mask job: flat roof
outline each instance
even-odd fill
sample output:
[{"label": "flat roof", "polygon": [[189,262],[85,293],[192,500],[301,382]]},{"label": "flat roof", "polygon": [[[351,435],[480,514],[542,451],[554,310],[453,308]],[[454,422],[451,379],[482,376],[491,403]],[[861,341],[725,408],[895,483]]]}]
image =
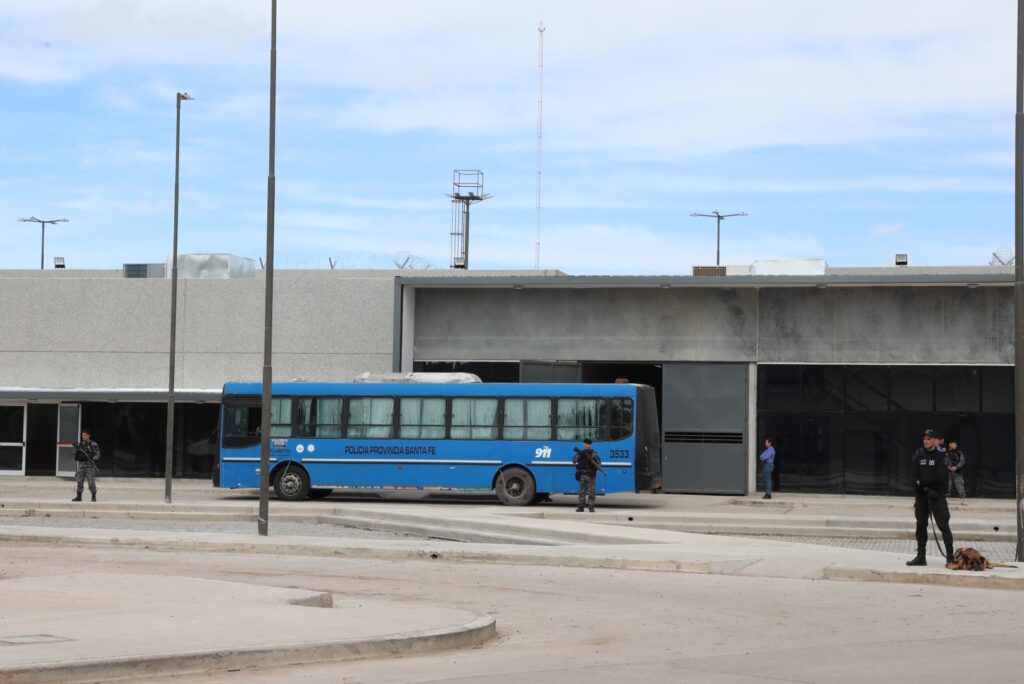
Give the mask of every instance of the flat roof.
[{"label": "flat roof", "polygon": [[456,278],[405,276],[396,276],[396,284],[429,287],[649,287],[796,287],[896,285],[918,286],[927,285],[967,285],[1008,286],[1014,283],[1014,266],[908,266],[904,267],[829,267],[824,275],[734,275],[712,276],[660,275],[631,276],[627,275],[545,276],[532,275],[466,276]]}]

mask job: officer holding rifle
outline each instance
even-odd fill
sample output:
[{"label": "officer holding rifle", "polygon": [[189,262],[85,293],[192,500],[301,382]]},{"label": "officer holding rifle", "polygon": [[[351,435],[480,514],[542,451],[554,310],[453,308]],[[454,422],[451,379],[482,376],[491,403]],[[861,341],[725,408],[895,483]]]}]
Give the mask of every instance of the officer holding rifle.
[{"label": "officer holding rifle", "polygon": [[589,512],[595,512],[596,487],[595,482],[597,471],[602,470],[600,456],[591,448],[593,441],[589,438],[585,438],[582,443],[583,449],[574,446],[574,455],[572,461],[576,468],[576,478],[579,483],[578,506],[576,512],[583,512],[585,503],[589,506]]}]

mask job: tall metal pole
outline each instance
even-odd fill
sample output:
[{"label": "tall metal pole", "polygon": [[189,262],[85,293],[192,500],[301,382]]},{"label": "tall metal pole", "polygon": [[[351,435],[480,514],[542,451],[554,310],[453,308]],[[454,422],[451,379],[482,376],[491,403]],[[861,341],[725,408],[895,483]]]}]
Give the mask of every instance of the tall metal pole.
[{"label": "tall metal pole", "polygon": [[276,115],[276,32],[277,0],[271,0],[270,98],[269,117],[269,168],[267,186],[267,214],[265,311],[261,441],[259,512],[258,521],[258,534],[263,537],[268,535],[269,502],[269,477],[271,424],[272,342],[273,279],[275,195],[275,137]]},{"label": "tall metal pole", "polygon": [[174,401],[175,379],[177,275],[178,249],[179,185],[180,157],[180,117],[182,100],[194,99],[187,93],[177,92],[176,99],[175,170],[173,216],[173,239],[171,273],[171,295],[168,392],[166,430],[165,471],[165,503],[172,504],[172,485],[174,430]]},{"label": "tall metal pole", "polygon": [[544,52],[543,39],[545,29],[542,22],[538,25],[538,38],[539,42],[538,59],[539,78],[537,116],[537,149],[536,190],[536,230],[535,253],[535,269],[540,270],[541,211],[542,150],[543,112],[543,56]]},{"label": "tall metal pole", "polygon": [[716,266],[720,265],[720,228],[722,217],[721,215],[717,215],[716,230]]},{"label": "tall metal pole", "polygon": [[1016,85],[1015,152],[1015,278],[1014,285],[1015,343],[1015,438],[1017,530],[1016,560],[1024,563],[1024,51],[1024,0],[1018,0]]},{"label": "tall metal pole", "polygon": [[468,270],[469,268],[468,260],[469,256],[469,246],[470,210],[470,201],[463,201],[464,229],[464,250],[465,260],[463,268]]}]

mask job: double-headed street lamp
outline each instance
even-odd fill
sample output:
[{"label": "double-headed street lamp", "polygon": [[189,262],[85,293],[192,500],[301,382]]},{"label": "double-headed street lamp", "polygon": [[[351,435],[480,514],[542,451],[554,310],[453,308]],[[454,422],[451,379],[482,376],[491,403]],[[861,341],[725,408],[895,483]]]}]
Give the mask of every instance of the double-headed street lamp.
[{"label": "double-headed street lamp", "polygon": [[171,305],[170,334],[169,373],[165,468],[165,503],[172,503],[172,481],[174,432],[174,393],[175,371],[176,331],[177,269],[178,253],[179,176],[180,158],[180,123],[181,101],[195,99],[186,92],[178,92],[176,99],[176,125],[173,224],[173,240],[171,274]]},{"label": "double-headed street lamp", "polygon": [[747,216],[746,212],[735,213],[731,214],[721,214],[716,210],[711,213],[711,214],[691,213],[691,217],[702,217],[717,218],[716,245],[716,266],[720,264],[720,228],[722,220],[730,217],[743,216]]},{"label": "double-headed street lamp", "polygon": [[20,222],[30,222],[39,223],[41,226],[41,244],[40,269],[44,270],[45,235],[45,224],[53,224],[67,222],[69,220],[65,218],[52,220],[43,220],[32,216],[32,217],[19,219]]}]

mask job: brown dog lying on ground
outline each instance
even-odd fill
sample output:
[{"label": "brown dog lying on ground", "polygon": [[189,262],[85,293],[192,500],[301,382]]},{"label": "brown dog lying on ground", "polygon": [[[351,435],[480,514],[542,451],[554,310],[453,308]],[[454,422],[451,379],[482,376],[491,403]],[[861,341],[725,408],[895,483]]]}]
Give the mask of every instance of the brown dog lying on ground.
[{"label": "brown dog lying on ground", "polygon": [[969,547],[961,547],[954,552],[952,561],[947,563],[946,568],[954,570],[963,570],[980,571],[998,567],[1014,568],[1017,566],[1001,563],[992,563],[976,549]]}]

